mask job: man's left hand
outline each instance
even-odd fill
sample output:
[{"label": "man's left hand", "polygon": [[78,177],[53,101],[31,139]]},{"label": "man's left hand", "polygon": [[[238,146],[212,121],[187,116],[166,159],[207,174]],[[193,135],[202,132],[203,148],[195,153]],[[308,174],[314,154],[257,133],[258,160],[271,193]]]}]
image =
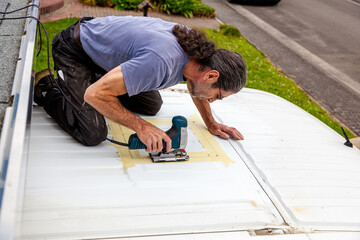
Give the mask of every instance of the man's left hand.
[{"label": "man's left hand", "polygon": [[229,139],[231,136],[238,140],[244,140],[244,138],[242,134],[235,128],[226,126],[226,125],[221,124],[217,123],[213,123],[208,129],[209,129],[209,132],[220,137],[225,139]]}]

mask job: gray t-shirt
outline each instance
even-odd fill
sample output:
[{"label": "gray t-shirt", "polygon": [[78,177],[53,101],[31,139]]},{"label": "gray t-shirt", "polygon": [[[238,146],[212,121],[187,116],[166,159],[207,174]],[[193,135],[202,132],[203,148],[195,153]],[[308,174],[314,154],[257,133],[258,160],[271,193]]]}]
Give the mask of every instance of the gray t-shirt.
[{"label": "gray t-shirt", "polygon": [[189,59],[179,44],[172,32],[172,28],[177,23],[167,22],[160,19],[145,17],[133,17],[129,16],[123,17],[108,16],[110,17],[97,18],[81,23],[80,30],[81,43],[85,52],[92,58],[94,62],[107,71],[121,65],[125,83],[128,93],[131,96],[146,91],[163,89],[175,85],[183,80],[183,70]]}]

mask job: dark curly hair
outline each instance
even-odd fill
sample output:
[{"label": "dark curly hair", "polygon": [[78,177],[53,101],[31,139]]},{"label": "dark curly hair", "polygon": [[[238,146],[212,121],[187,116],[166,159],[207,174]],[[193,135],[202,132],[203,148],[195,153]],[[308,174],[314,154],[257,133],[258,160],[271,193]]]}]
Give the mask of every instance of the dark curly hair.
[{"label": "dark curly hair", "polygon": [[190,59],[194,60],[203,66],[216,70],[220,73],[218,80],[213,86],[215,88],[220,88],[226,91],[231,91],[235,93],[241,90],[245,85],[247,78],[246,64],[242,56],[238,53],[224,49],[217,49],[214,43],[207,38],[203,32],[181,25],[175,25],[172,30],[174,35],[175,35],[179,44]]}]

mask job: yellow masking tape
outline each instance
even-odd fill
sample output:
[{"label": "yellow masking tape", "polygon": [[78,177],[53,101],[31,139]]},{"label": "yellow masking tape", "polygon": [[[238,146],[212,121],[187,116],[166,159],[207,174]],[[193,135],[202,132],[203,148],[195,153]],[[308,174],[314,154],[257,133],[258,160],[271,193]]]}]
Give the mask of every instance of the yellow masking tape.
[{"label": "yellow masking tape", "polygon": [[[197,152],[188,152],[190,159],[181,163],[206,162],[222,162],[227,168],[230,163],[234,163],[234,161],[228,157],[221,147],[217,142],[212,134],[206,129],[201,120],[197,114],[193,114],[188,120],[188,125],[190,129],[194,134],[205,151]],[[154,164],[148,154],[140,154],[139,150],[130,150],[126,147],[119,146],[115,144],[110,144],[117,148],[120,159],[119,159],[123,164],[125,170],[138,164]],[[114,139],[121,142],[127,142],[130,135],[134,132],[125,127],[108,120],[110,128],[109,133],[113,135]],[[161,119],[150,118],[148,119],[144,119],[154,125],[167,125],[170,127],[172,124],[171,119]],[[170,164],[173,162],[169,162],[165,164]]]}]

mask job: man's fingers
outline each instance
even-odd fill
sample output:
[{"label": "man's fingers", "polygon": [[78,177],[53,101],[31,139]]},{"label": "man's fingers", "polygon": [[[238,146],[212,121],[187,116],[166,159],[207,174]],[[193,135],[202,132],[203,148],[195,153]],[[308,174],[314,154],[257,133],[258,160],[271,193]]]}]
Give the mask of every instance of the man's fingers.
[{"label": "man's fingers", "polygon": [[153,152],[152,149],[152,145],[150,142],[147,146],[146,144],[147,148],[144,150],[147,152]]},{"label": "man's fingers", "polygon": [[156,139],[155,146],[157,147],[153,150],[156,152],[158,152],[162,151],[163,147],[163,140],[162,142],[163,138],[162,135],[158,135]]},{"label": "man's fingers", "polygon": [[169,136],[165,133],[162,134],[152,133],[153,134],[151,138],[149,138],[147,144],[144,144],[147,146],[146,151],[147,152],[158,152],[162,151],[164,147],[163,143],[163,139],[165,141],[166,145],[166,150],[167,152],[170,151],[171,147],[171,140]]},{"label": "man's fingers", "polygon": [[162,150],[163,146],[163,144],[162,139],[161,139],[157,141],[156,146],[156,152],[160,152]]},{"label": "man's fingers", "polygon": [[172,146],[172,142],[170,138],[167,134],[166,135],[165,133],[163,138],[166,143],[166,152],[169,152]]},{"label": "man's fingers", "polygon": [[147,139],[147,143],[145,144],[147,147],[146,152],[157,152],[158,146],[157,147],[158,143],[158,136],[157,138],[156,134],[152,133],[151,134]]},{"label": "man's fingers", "polygon": [[228,139],[231,137],[223,131],[219,129],[218,129],[215,134],[219,136],[224,139]]},{"label": "man's fingers", "polygon": [[243,140],[244,138],[242,134],[235,128],[226,126],[227,125],[221,125],[221,127],[220,128],[216,130],[215,134],[225,139],[229,139],[230,137],[231,136],[238,140]]},{"label": "man's fingers", "polygon": [[156,142],[152,141],[151,142],[151,138],[150,140],[146,146],[147,146],[146,152],[155,152],[155,146]]},{"label": "man's fingers", "polygon": [[227,132],[231,135],[236,139],[239,140],[243,140],[244,138],[243,136],[237,129],[233,128],[229,128]]},{"label": "man's fingers", "polygon": [[239,131],[237,135],[238,136],[238,140],[244,140],[244,137]]}]

